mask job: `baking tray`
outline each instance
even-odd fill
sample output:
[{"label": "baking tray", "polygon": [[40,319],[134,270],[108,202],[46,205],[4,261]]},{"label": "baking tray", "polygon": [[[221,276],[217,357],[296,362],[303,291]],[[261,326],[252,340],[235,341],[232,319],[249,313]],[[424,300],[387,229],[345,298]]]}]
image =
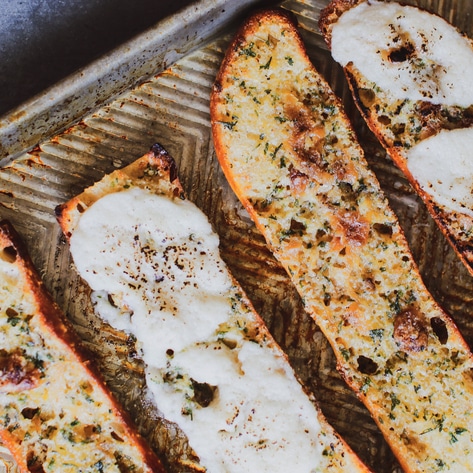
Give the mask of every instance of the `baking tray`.
[{"label": "baking tray", "polygon": [[[84,343],[94,354],[100,369],[114,394],[130,413],[143,434],[173,472],[197,471],[184,463],[194,459],[178,429],[162,420],[158,411],[143,401],[143,370],[132,343],[126,336],[101,323],[94,314],[89,302],[87,290],[74,271],[67,246],[54,217],[54,208],[109,172],[140,157],[156,142],[161,143],[176,159],[181,180],[189,197],[206,213],[220,237],[222,255],[287,355],[301,380],[315,396],[329,421],[366,463],[379,473],[392,473],[402,471],[367,411],[345,384],[336,370],[334,356],[324,336],[306,313],[286,274],[267,249],[262,238],[228,186],[216,160],[211,140],[209,109],[209,97],[212,85],[227,46],[244,15],[262,5],[256,1],[207,1],[195,3],[0,119],[0,218],[8,218],[24,238],[49,290],[71,320]],[[295,13],[311,59],[344,102],[370,163],[400,220],[426,285],[440,304],[454,318],[470,346],[473,339],[473,280],[444,239],[421,202],[364,125],[353,104],[342,71],[332,60],[317,28],[318,15],[328,0],[292,0],[283,2],[268,2]],[[407,2],[437,12],[471,36],[473,28],[471,0],[412,0]],[[0,462],[0,473],[16,471],[10,464]]]}]

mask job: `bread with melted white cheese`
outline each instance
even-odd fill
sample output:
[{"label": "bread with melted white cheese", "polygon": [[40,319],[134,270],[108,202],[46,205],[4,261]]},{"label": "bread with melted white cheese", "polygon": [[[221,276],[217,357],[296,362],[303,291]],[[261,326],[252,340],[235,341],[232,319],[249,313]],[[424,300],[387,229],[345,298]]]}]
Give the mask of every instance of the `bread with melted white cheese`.
[{"label": "bread with melted white cheese", "polygon": [[158,459],[132,426],[126,415],[113,398],[91,364],[90,358],[81,347],[77,337],[43,285],[19,236],[8,221],[1,221],[0,226],[0,437],[11,452],[22,472],[54,472],[67,473],[88,472],[127,473],[131,471],[145,473],[163,473],[164,469]]},{"label": "bread with melted white cheese", "polygon": [[442,18],[413,6],[402,5],[396,2],[333,0],[321,14],[320,27],[335,59],[343,66],[355,101],[366,122],[425,203],[432,216],[469,271],[473,274],[473,196],[471,189],[473,174],[473,91],[471,84],[473,69],[473,42]]},{"label": "bread with melted white cheese", "polygon": [[309,473],[315,472],[366,473],[370,471],[328,424],[312,398],[306,394],[289,365],[288,361],[219,256],[218,239],[201,211],[186,199],[178,179],[175,162],[161,146],[155,145],[150,152],[125,168],[115,171],[57,209],[58,220],[68,240],[77,270],[91,288],[97,314],[114,327],[132,335],[145,366],[148,397],[166,419],[178,425],[186,436],[199,461],[187,466],[194,471],[225,472],[230,473],[243,471]]},{"label": "bread with melted white cheese", "polygon": [[340,101],[311,63],[295,25],[286,13],[271,10],[258,13],[247,20],[228,49],[215,82],[211,98],[211,117],[216,155],[231,186],[265,238],[269,247],[288,272],[309,313],[327,337],[335,353],[340,373],[366,406],[406,472],[471,472],[473,463],[473,359],[469,348],[453,322],[435,302],[423,283],[395,214],[391,210],[375,176],[370,170]]}]

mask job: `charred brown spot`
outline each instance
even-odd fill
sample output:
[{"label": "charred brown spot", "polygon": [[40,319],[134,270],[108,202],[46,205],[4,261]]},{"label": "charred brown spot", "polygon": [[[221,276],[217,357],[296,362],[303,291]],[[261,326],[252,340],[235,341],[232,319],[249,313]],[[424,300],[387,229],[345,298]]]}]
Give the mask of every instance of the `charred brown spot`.
[{"label": "charred brown spot", "polygon": [[124,439],[114,431],[113,430],[110,434],[113,439],[119,442],[124,442]]},{"label": "charred brown spot", "polygon": [[374,362],[371,358],[361,355],[357,358],[358,367],[359,371],[364,374],[374,374],[378,371],[378,366],[376,362]]},{"label": "charred brown spot", "polygon": [[440,111],[441,107],[440,105],[425,101],[423,101],[418,104],[417,109],[417,110],[421,116],[426,117],[432,117],[432,115],[438,115]]},{"label": "charred brown spot", "polygon": [[258,213],[263,214],[271,210],[271,200],[269,199],[250,199],[250,202],[253,207]]},{"label": "charred brown spot", "polygon": [[350,204],[356,204],[359,194],[353,187],[349,182],[342,181],[340,182],[339,183],[339,189],[341,190],[342,194],[342,200]]},{"label": "charred brown spot", "polygon": [[215,81],[214,85],[213,86],[215,92],[217,93],[221,93],[223,89],[222,83],[219,81]]},{"label": "charred brown spot", "polygon": [[360,246],[364,244],[368,236],[369,229],[369,225],[365,222],[357,212],[347,212],[339,220],[340,224],[344,231],[345,236],[349,243],[356,246]]},{"label": "charred brown spot", "polygon": [[120,452],[115,450],[114,455],[117,469],[118,468],[119,473],[128,473],[134,471],[139,471],[136,464],[134,463],[130,457],[124,455]]},{"label": "charred brown spot", "polygon": [[21,413],[24,418],[27,419],[31,420],[32,419],[40,412],[40,409],[38,407],[34,408],[27,408],[29,407],[22,409]]},{"label": "charred brown spot", "polygon": [[404,62],[411,58],[414,52],[415,52],[415,48],[412,43],[407,42],[400,47],[396,49],[391,50],[388,55],[389,60],[392,62]]},{"label": "charred brown spot", "polygon": [[340,187],[340,184],[345,187],[341,191],[347,191],[349,187],[347,186],[353,187],[345,180],[351,177],[350,172],[348,171],[346,162],[342,159],[335,159],[331,164],[333,174],[336,176],[338,181],[341,181],[339,184]]},{"label": "charred brown spot", "polygon": [[294,123],[294,127],[297,133],[301,133],[311,129],[313,125],[311,118],[306,109],[303,105],[296,102],[297,103],[287,103],[284,108],[284,112],[286,117]]},{"label": "charred brown spot", "polygon": [[177,179],[178,175],[176,162],[163,146],[156,142],[151,148],[151,150],[155,156],[155,157],[160,159],[162,164],[163,169],[169,172],[169,181],[172,182]]},{"label": "charred brown spot", "polygon": [[11,307],[10,307],[6,309],[6,312],[5,312],[9,320],[12,319],[17,318],[19,315],[18,311]]},{"label": "charred brown spot", "polygon": [[300,158],[310,164],[314,165],[321,170],[326,171],[328,167],[328,163],[324,160],[322,155],[319,150],[317,146],[306,147],[303,145],[297,144],[294,147],[294,149]]},{"label": "charred brown spot", "polygon": [[45,471],[43,467],[43,462],[41,458],[34,453],[36,452],[30,451],[27,456],[27,461],[28,471],[32,473],[45,473]]},{"label": "charred brown spot", "polygon": [[117,306],[114,300],[112,295],[110,294],[108,294],[107,297],[107,299],[110,305],[113,307],[117,308]]},{"label": "charred brown spot", "polygon": [[330,305],[331,301],[331,295],[328,293],[324,293],[323,300],[324,305],[328,307]]},{"label": "charred brown spot", "polygon": [[321,124],[317,125],[313,120],[312,115],[308,109],[302,103],[292,101],[289,103],[285,104],[284,112],[286,117],[292,121],[294,127],[291,139],[291,143],[292,147],[297,154],[299,158],[307,164],[312,164],[321,169],[326,169],[328,164],[322,157],[325,134]]},{"label": "charred brown spot", "polygon": [[291,187],[292,189],[300,192],[304,190],[306,187],[309,180],[308,176],[294,167],[295,166],[291,166],[289,170],[289,174],[291,182]]},{"label": "charred brown spot", "polygon": [[470,127],[473,123],[473,107],[469,107],[465,109],[458,107],[453,107],[453,106],[441,110],[441,116],[444,123],[444,127],[449,129],[464,128]]},{"label": "charred brown spot", "polygon": [[328,241],[330,240],[325,238],[326,236],[327,238],[328,233],[325,229],[321,228],[317,230],[316,235],[317,240]]},{"label": "charred brown spot", "polygon": [[306,226],[304,223],[297,220],[293,218],[290,223],[290,230],[292,234],[296,233],[299,234],[303,233],[305,231],[306,227]]},{"label": "charred brown spot", "polygon": [[36,364],[25,355],[22,350],[18,349],[8,353],[5,349],[0,349],[0,391],[13,391],[15,392],[30,389],[36,386],[39,380],[41,374],[39,369]]},{"label": "charred brown spot", "polygon": [[221,341],[225,346],[231,350],[235,349],[238,345],[237,341],[235,340],[230,339],[226,338],[222,338]]},{"label": "charred brown spot", "polygon": [[376,283],[372,276],[367,271],[366,273],[362,275],[360,275],[359,279],[358,277],[356,283],[354,280],[354,287],[357,292],[362,293],[371,292],[375,291],[376,287]]},{"label": "charred brown spot", "polygon": [[84,213],[86,209],[86,208],[83,204],[79,202],[76,206],[78,212],[80,213]]},{"label": "charred brown spot", "polygon": [[380,115],[378,118],[378,122],[382,125],[387,126],[391,124],[391,119],[389,116],[385,115]]},{"label": "charred brown spot", "polygon": [[441,344],[443,344],[447,343],[448,339],[448,330],[445,321],[438,317],[433,317],[430,322],[432,329],[436,335],[439,340]]},{"label": "charred brown spot", "polygon": [[361,88],[358,92],[359,99],[361,103],[364,107],[369,108],[374,103],[376,99],[376,95],[374,91],[371,89],[365,88]]},{"label": "charred brown spot", "polygon": [[392,131],[395,136],[398,136],[404,134],[406,130],[406,127],[404,123],[397,123],[392,126]]},{"label": "charred brown spot", "polygon": [[87,424],[83,425],[79,425],[74,428],[75,440],[77,442],[85,442],[89,441],[94,437],[96,437],[100,430],[95,425],[91,424]]},{"label": "charred brown spot", "polygon": [[441,106],[437,104],[433,104],[429,102],[421,102],[417,107],[417,111],[421,118],[421,128],[420,135],[421,139],[424,139],[435,134],[437,130],[438,130],[444,126],[442,123],[447,121],[441,116]]},{"label": "charred brown spot", "polygon": [[9,263],[14,263],[16,259],[17,255],[17,253],[16,249],[12,246],[6,246],[0,253],[0,255],[1,259]]},{"label": "charred brown spot", "polygon": [[214,398],[215,393],[217,389],[217,387],[209,385],[208,383],[201,383],[191,379],[192,383],[192,387],[194,392],[193,400],[202,407],[208,407]]},{"label": "charred brown spot", "polygon": [[423,442],[422,442],[418,436],[412,434],[411,432],[404,430],[400,435],[400,439],[404,444],[409,446],[409,450],[415,453],[418,457],[425,456],[425,452],[427,451],[427,445]]},{"label": "charred brown spot", "polygon": [[399,347],[406,352],[419,352],[425,350],[428,344],[428,333],[427,322],[424,315],[415,307],[412,306],[404,310],[397,314],[394,320],[394,338]]},{"label": "charred brown spot", "polygon": [[377,233],[381,235],[392,236],[393,232],[392,226],[387,224],[379,223],[375,223],[374,225],[373,223],[373,228]]}]

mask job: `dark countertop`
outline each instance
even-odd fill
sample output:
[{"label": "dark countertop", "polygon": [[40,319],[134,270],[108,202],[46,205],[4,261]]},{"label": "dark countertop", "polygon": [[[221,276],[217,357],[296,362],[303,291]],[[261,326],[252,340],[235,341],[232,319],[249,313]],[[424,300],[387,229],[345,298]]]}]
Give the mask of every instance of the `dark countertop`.
[{"label": "dark countertop", "polygon": [[0,116],[101,56],[189,4],[193,0],[85,0],[2,0],[0,22]]}]

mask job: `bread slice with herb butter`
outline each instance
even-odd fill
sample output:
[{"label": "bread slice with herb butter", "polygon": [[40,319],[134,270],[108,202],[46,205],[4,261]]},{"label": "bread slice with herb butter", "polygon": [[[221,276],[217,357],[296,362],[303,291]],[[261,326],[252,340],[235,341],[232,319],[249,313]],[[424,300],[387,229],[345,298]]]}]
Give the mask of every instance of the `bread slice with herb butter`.
[{"label": "bread slice with herb butter", "polygon": [[78,272],[90,286],[97,314],[114,327],[133,335],[144,363],[149,398],[167,419],[180,427],[200,461],[200,470],[214,473],[247,471],[270,472],[366,472],[370,471],[327,423],[311,397],[304,392],[285,356],[220,258],[217,237],[203,213],[186,199],[178,179],[174,161],[161,146],[155,145],[149,153],[123,169],[114,172],[57,209],[58,220],[70,243],[71,252]]},{"label": "bread slice with herb butter", "polygon": [[310,62],[296,27],[284,11],[262,11],[247,20],[228,49],[215,82],[211,98],[211,116],[215,151],[228,181],[266,240],[269,247],[288,272],[308,311],[329,340],[336,356],[340,373],[366,406],[406,472],[471,472],[473,468],[473,359],[469,348],[452,321],[436,303],[423,284],[399,224],[367,163],[339,100]]},{"label": "bread slice with herb butter", "polygon": [[151,473],[165,472],[160,462],[129,422],[126,415],[111,396],[90,363],[90,359],[81,348],[75,334],[43,285],[19,236],[8,221],[1,221],[0,226],[0,437],[11,452],[22,472],[58,472],[62,473],[83,472],[126,473],[130,472]]},{"label": "bread slice with herb butter", "polygon": [[473,89],[470,84],[473,73],[473,42],[440,17],[416,7],[392,2],[371,1],[333,0],[321,14],[320,25],[333,56],[344,68],[355,101],[366,122],[425,203],[431,214],[469,271],[473,274],[473,194],[471,188],[473,176]]}]

